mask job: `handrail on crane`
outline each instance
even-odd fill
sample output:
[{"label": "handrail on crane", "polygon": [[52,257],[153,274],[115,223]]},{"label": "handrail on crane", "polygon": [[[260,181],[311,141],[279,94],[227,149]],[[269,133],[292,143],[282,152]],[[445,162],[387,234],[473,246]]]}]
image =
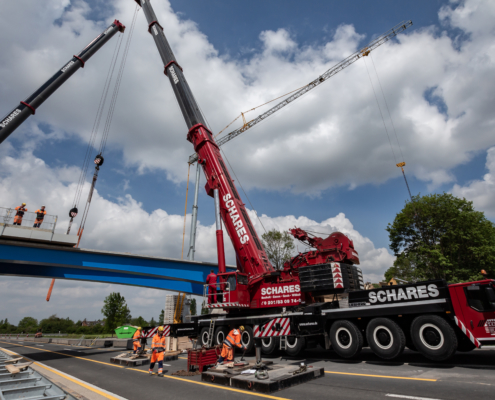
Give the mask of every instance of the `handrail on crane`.
[{"label": "handrail on crane", "polygon": [[[260,122],[316,87],[355,62],[359,59],[370,54],[370,52],[391,39],[412,25],[412,20],[401,22],[388,31],[373,40],[367,45],[346,58],[328,70],[310,83],[304,86],[298,91],[257,117],[247,122],[242,113],[243,121],[243,126],[227,134],[216,141],[217,146],[221,146]],[[198,158],[197,154],[193,154],[189,158],[188,164],[192,164],[196,162]]]}]

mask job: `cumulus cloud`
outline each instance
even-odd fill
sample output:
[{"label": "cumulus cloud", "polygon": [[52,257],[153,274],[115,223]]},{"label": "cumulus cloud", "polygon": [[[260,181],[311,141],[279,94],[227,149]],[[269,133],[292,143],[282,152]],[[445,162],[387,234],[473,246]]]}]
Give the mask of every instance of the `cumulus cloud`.
[{"label": "cumulus cloud", "polygon": [[[456,180],[450,169],[470,160],[476,153],[493,146],[495,93],[495,35],[492,22],[495,17],[495,2],[468,0],[443,6],[439,13],[441,26],[409,30],[372,53],[410,173],[429,184],[431,188]],[[327,188],[341,186],[352,188],[369,183],[382,183],[398,175],[364,63],[359,61],[255,128],[225,146],[225,152],[245,188],[259,188],[266,191],[287,190],[304,195],[317,195]],[[259,45],[243,60],[219,53],[195,23],[177,16],[167,1],[154,2],[154,8],[195,95],[215,133],[242,112],[307,83],[370,40],[352,25],[341,25],[328,43],[301,46],[296,35],[285,29],[261,31]],[[79,170],[74,165],[48,166],[47,161],[32,154],[39,145],[55,139],[60,152],[76,138],[87,143],[115,43],[115,38],[102,49],[13,134],[25,144],[15,149],[9,139],[0,146],[0,176],[2,205],[14,205],[21,200],[38,207],[39,198],[52,210],[70,209]],[[52,0],[39,2],[22,0],[2,3],[2,12],[9,17],[0,24],[0,109],[6,114],[18,101],[24,99],[116,18],[129,25],[135,4],[127,0],[112,0],[113,12],[105,21],[93,21],[87,1]],[[138,18],[107,147],[122,154],[125,164],[143,173],[160,169],[172,182],[184,182],[184,165],[193,148],[186,140],[186,128],[141,11]],[[124,180],[128,195],[110,201],[96,191],[82,243],[83,247],[180,257],[183,218],[158,208],[149,214],[134,197]],[[385,248],[375,248],[371,240],[360,235],[342,213],[322,221],[307,220],[303,209],[298,216],[261,216],[265,226],[287,229],[294,224],[329,234],[334,229],[343,231],[354,240],[368,278],[376,281],[393,260]],[[493,163],[490,149],[485,180],[452,190],[467,193],[489,211]],[[214,226],[199,225],[197,259],[215,260]],[[110,285],[60,283],[59,287],[106,291]],[[147,289],[125,288],[137,300]],[[234,257],[232,247],[227,245],[227,259],[233,264]],[[60,229],[67,226],[68,218],[61,214]],[[374,71],[370,59],[367,63],[374,80]],[[10,286],[2,282],[4,291]]]},{"label": "cumulus cloud", "polygon": [[[182,244],[183,216],[170,214],[160,208],[148,213],[129,193],[115,201],[105,199],[95,190],[89,215],[80,248],[86,248],[125,252],[142,255],[181,258]],[[0,279],[0,300],[5,304],[9,301],[9,309],[4,311],[4,316],[15,322],[18,315],[29,315],[42,318],[54,313],[76,319],[99,319],[103,298],[112,291],[119,291],[125,296],[134,316],[141,315],[145,318],[157,317],[164,302],[164,292],[156,290],[104,284],[64,281],[57,281],[52,300],[48,304],[40,300],[45,297],[50,281],[45,279],[26,279],[6,277]],[[70,208],[75,188],[76,170],[67,175],[67,167],[50,167],[26,149],[15,158],[10,156],[11,148],[5,147],[0,150],[0,187],[7,187],[11,190],[0,192],[0,204],[15,206],[21,198],[27,205],[37,207],[40,199],[44,199],[49,214]],[[335,231],[341,231],[352,239],[359,254],[365,279],[375,281],[381,279],[385,270],[392,265],[394,258],[385,248],[376,248],[370,239],[361,235],[343,213],[320,222],[301,216],[285,216],[271,217],[263,214],[258,221],[255,211],[247,210],[260,237],[265,230],[275,229],[283,231],[296,226],[320,233],[324,236]],[[199,219],[197,230],[196,260],[216,262],[216,225],[203,225]],[[226,260],[229,265],[235,265],[235,255],[233,247],[225,233]],[[57,232],[64,233],[69,220],[68,216],[59,215]],[[73,234],[78,229],[77,219],[72,228]],[[189,239],[189,229],[187,229],[185,255]],[[190,217],[188,213],[186,223],[189,228]],[[303,247],[299,243],[299,250],[304,251]],[[15,293],[24,293],[21,298]],[[85,192],[90,189],[87,182]]]},{"label": "cumulus cloud", "polygon": [[[439,13],[441,28],[410,29],[371,53],[381,80],[410,174],[430,184],[430,189],[455,180],[449,170],[469,160],[476,151],[483,150],[493,144],[495,82],[491,78],[495,72],[494,51],[495,35],[489,22],[495,17],[495,3],[469,0],[444,6]],[[255,187],[267,190],[284,190],[313,195],[331,187],[381,183],[398,175],[369,80],[364,61],[360,61],[226,146],[225,150],[242,182],[249,188]],[[297,36],[284,29],[261,31],[259,45],[250,57],[241,60],[218,52],[194,23],[175,14],[168,1],[154,3],[154,8],[195,95],[214,131],[218,131],[238,114],[309,82],[372,38],[359,33],[359,27],[344,25],[337,28],[332,39],[321,45],[299,45]],[[145,18],[140,11],[109,139],[110,148],[122,150],[125,162],[143,172],[158,169],[165,171],[168,178],[176,182],[184,182],[183,166],[192,150],[185,138],[186,130],[153,41],[148,34]],[[25,98],[71,56],[116,17],[128,24],[135,5],[127,0],[113,0],[114,15],[105,22],[88,21],[89,5],[83,0],[74,1],[67,9],[68,1],[54,0],[47,3],[30,2],[29,7],[19,6],[19,2],[5,4],[9,19],[0,27],[2,59],[0,73],[1,109],[11,110],[13,99]],[[87,66],[62,87],[16,135],[22,137],[48,139],[52,134],[69,139],[74,136],[88,140],[92,120],[88,117],[95,113],[114,41],[94,56]],[[50,136],[38,130],[40,123],[50,131]],[[377,78],[368,59],[372,77]],[[256,111],[246,114],[251,119]]]},{"label": "cumulus cloud", "polygon": [[494,201],[495,195],[495,147],[491,147],[487,152],[486,163],[486,169],[489,171],[484,175],[482,180],[475,180],[464,186],[455,184],[452,190],[452,194],[458,197],[465,198],[468,200],[473,201],[474,205],[477,210],[484,211],[487,216],[492,218],[495,217],[495,205]]}]

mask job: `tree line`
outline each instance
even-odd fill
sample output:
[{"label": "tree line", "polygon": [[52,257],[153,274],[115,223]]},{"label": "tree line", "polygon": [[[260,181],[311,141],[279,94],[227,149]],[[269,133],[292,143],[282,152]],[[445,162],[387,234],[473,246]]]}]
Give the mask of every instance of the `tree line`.
[{"label": "tree line", "polygon": [[[40,331],[46,334],[53,333],[79,334],[83,335],[100,334],[113,334],[116,328],[123,325],[130,325],[144,327],[162,325],[164,318],[164,311],[162,309],[157,322],[153,317],[149,320],[146,320],[141,316],[133,318],[129,308],[124,297],[119,293],[114,292],[106,297],[101,311],[105,318],[97,324],[90,326],[82,326],[84,321],[79,320],[75,322],[69,318],[60,318],[55,315],[53,315],[40,321],[32,317],[26,317],[22,318],[17,326],[10,323],[7,318],[4,320],[0,320],[0,333],[3,334],[33,334]],[[191,314],[196,316],[196,300],[192,298],[191,307]]]}]

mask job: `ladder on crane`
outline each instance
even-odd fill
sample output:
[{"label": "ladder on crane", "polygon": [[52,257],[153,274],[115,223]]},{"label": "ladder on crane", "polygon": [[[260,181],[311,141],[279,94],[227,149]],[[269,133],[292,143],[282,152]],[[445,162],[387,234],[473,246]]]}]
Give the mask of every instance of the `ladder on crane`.
[{"label": "ladder on crane", "polygon": [[208,348],[212,347],[214,330],[215,330],[215,319],[211,319],[210,322],[210,324],[208,332],[207,346]]}]

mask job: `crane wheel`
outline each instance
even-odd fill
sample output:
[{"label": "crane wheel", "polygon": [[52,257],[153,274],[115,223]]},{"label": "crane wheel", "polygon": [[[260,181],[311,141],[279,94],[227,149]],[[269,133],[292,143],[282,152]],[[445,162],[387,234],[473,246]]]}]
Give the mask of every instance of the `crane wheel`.
[{"label": "crane wheel", "polygon": [[405,334],[400,326],[392,320],[388,318],[376,318],[371,320],[366,329],[366,336],[370,349],[379,357],[388,360],[398,357],[404,350],[406,342]]},{"label": "crane wheel", "polygon": [[304,337],[298,337],[288,336],[287,338],[286,347],[286,351],[287,355],[292,356],[296,356],[298,355],[305,349],[306,345],[306,341]]},{"label": "crane wheel", "polygon": [[353,323],[347,320],[337,320],[331,326],[329,334],[333,350],[340,356],[344,358],[351,358],[356,355],[359,354],[363,346],[363,337],[358,327]]},{"label": "crane wheel", "polygon": [[261,339],[261,350],[264,355],[270,355],[276,352],[279,347],[279,337],[268,337]]},{"label": "crane wheel", "polygon": [[455,352],[458,347],[458,342],[456,334],[452,326],[443,318],[437,315],[423,315],[415,318],[412,323],[411,328],[411,337],[414,345],[421,354],[427,358],[434,361],[443,361],[449,359]]},{"label": "crane wheel", "polygon": [[205,346],[207,346],[208,342],[209,332],[209,328],[207,327],[203,327],[200,332],[199,340],[202,347]]},{"label": "crane wheel", "polygon": [[247,353],[251,352],[254,348],[254,336],[253,329],[251,326],[245,325],[245,329],[241,334],[241,342],[246,348],[246,353]]}]

